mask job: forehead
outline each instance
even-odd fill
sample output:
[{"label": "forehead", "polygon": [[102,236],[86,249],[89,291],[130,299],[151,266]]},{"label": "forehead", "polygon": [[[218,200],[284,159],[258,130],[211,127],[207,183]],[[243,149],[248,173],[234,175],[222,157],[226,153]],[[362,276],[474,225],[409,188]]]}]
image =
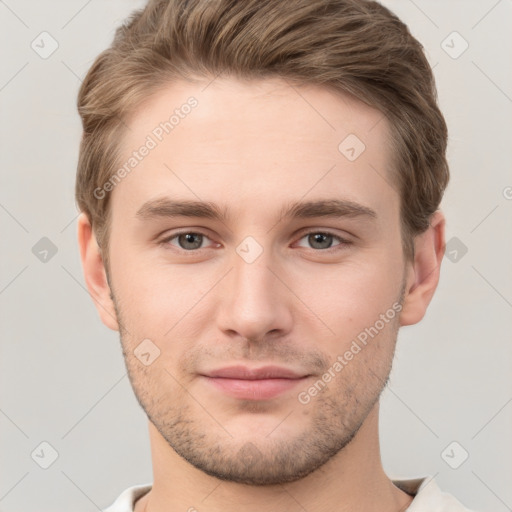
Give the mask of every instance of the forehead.
[{"label": "forehead", "polygon": [[390,165],[389,125],[381,112],[345,94],[337,93],[320,86],[297,86],[280,79],[244,81],[224,78],[218,78],[209,83],[174,82],[145,101],[127,120],[129,129],[121,142],[122,156],[119,165],[127,170],[111,192],[113,209],[123,210],[123,214],[134,214],[144,202],[159,197],[201,200],[230,206],[236,215],[258,208],[263,204],[279,210],[283,203],[291,200],[341,197],[379,209],[398,210],[398,196],[392,184]]}]

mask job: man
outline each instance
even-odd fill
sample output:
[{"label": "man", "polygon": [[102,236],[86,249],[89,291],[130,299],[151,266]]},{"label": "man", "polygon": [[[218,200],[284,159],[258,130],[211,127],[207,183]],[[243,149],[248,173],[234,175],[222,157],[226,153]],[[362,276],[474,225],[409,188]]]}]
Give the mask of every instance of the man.
[{"label": "man", "polygon": [[78,235],[86,283],[105,326],[119,331],[127,369],[135,395],[148,417],[155,482],[128,488],[107,511],[112,512],[215,511],[467,511],[429,479],[393,481],[386,476],[380,460],[378,428],[379,397],[389,377],[399,328],[420,322],[437,287],[444,250],[444,218],[439,206],[449,176],[445,153],[448,130],[436,103],[433,76],[420,45],[394,15],[376,2],[348,0],[153,0],[118,30],[112,46],[98,57],[83,83],[78,100],[84,129],[75,191],[80,211]]}]

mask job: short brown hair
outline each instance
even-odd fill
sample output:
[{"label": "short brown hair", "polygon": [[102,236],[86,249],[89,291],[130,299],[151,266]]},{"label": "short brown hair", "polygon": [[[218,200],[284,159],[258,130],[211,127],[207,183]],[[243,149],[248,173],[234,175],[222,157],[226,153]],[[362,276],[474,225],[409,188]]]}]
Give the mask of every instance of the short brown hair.
[{"label": "short brown hair", "polygon": [[406,25],[385,7],[375,1],[355,0],[150,0],[145,8],[136,12],[117,30],[112,46],[100,54],[90,69],[79,91],[78,109],[84,125],[76,181],[76,200],[80,210],[86,213],[92,225],[108,271],[109,196],[97,200],[94,192],[111,178],[118,164],[120,142],[125,132],[125,120],[141,102],[174,80],[211,79],[220,75],[243,79],[283,78],[297,84],[314,84],[352,95],[382,112],[390,124],[393,149],[393,180],[401,199],[400,209],[403,251],[408,260],[414,256],[413,237],[428,229],[431,216],[438,208],[449,179],[449,172],[446,158],[447,126],[438,106],[434,77],[421,45],[411,34]]}]

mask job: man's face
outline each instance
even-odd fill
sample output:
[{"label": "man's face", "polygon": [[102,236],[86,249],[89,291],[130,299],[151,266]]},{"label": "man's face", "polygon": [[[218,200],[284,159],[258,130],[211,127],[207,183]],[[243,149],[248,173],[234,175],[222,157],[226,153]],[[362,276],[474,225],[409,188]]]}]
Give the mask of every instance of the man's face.
[{"label": "man's face", "polygon": [[[292,87],[277,79],[245,83],[219,78],[210,84],[175,83],[147,101],[129,120],[121,166],[145,143],[151,150],[114,189],[111,196],[110,277],[127,368],[135,394],[156,429],[176,452],[200,469],[219,478],[251,484],[277,484],[302,478],[325,463],[350,441],[376,403],[389,374],[399,325],[399,306],[404,288],[405,269],[400,238],[399,195],[391,185],[389,125],[379,112],[351,98],[337,96],[320,87]],[[310,207],[304,216],[282,216],[294,202],[346,201],[364,208],[345,208],[345,215],[326,216]],[[164,202],[197,201],[216,205],[226,218],[170,215],[172,207]],[[172,129],[162,127],[176,109],[180,109]],[[275,373],[250,374],[250,370],[279,366]],[[192,95],[198,103],[191,108],[181,108]]]}]

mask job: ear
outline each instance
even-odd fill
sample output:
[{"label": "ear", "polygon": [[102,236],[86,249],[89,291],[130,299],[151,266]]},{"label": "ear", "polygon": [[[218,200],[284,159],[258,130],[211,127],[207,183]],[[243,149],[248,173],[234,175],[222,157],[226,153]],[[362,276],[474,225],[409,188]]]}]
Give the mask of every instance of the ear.
[{"label": "ear", "polygon": [[107,280],[105,269],[101,253],[88,218],[86,214],[82,212],[78,219],[78,240],[82,265],[87,288],[93,300],[102,321],[106,326],[113,330],[118,331],[119,327],[113,301],[111,298],[111,290]]},{"label": "ear", "polygon": [[415,251],[414,262],[408,262],[407,281],[403,306],[400,317],[400,325],[404,326],[418,323],[423,317],[438,285],[441,263],[445,250],[445,218],[442,211],[438,210],[432,215],[429,228],[423,233],[417,236],[414,241]]}]

